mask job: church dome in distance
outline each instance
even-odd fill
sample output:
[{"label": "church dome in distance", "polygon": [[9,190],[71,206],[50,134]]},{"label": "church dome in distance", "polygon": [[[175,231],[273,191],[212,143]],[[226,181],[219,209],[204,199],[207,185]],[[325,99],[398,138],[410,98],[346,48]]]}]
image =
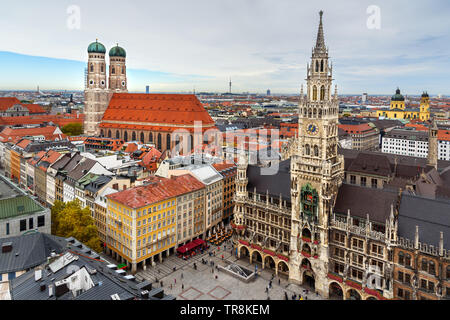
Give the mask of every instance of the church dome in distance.
[{"label": "church dome in distance", "polygon": [[91,43],[88,48],[88,53],[99,53],[104,54],[106,53],[106,49],[104,45],[98,42],[98,40],[96,40],[96,42]]},{"label": "church dome in distance", "polygon": [[425,92],[422,94],[422,98],[429,98],[429,96],[427,92]]},{"label": "church dome in distance", "polygon": [[118,46],[120,45],[117,45],[110,50],[109,55],[111,57],[126,57],[126,51],[121,47]]},{"label": "church dome in distance", "polygon": [[397,88],[396,93],[394,96],[392,96],[391,100],[394,101],[404,101],[405,99],[403,95],[402,96],[401,92],[399,88]]}]

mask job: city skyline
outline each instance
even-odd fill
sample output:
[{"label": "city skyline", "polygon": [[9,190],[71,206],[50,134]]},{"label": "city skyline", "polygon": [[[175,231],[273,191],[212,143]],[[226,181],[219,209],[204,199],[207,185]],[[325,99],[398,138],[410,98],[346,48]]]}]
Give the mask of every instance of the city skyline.
[{"label": "city skyline", "polygon": [[[336,75],[340,94],[353,94],[365,92],[372,94],[392,94],[398,86],[406,95],[420,95],[423,90],[433,94],[448,94],[448,35],[444,35],[450,24],[444,17],[448,14],[449,4],[436,0],[435,5],[425,4],[408,5],[406,1],[398,1],[394,4],[380,0],[380,29],[367,27],[371,2],[366,1],[338,4],[328,1],[313,4],[284,1],[276,5],[271,1],[245,1],[235,6],[226,3],[198,1],[195,5],[175,1],[168,4],[135,2],[131,4],[120,4],[127,8],[120,19],[104,2],[89,3],[81,0],[75,6],[79,11],[79,29],[69,21],[76,13],[70,3],[26,4],[29,9],[25,13],[19,8],[20,2],[6,5],[8,16],[2,17],[0,59],[3,75],[0,84],[2,90],[33,90],[39,85],[42,90],[82,90],[87,57],[87,46],[97,38],[109,49],[118,43],[127,50],[127,63],[129,67],[129,91],[144,92],[147,84],[152,92],[180,92],[195,91],[227,92],[230,75],[233,80],[233,92],[264,92],[268,89],[275,93],[296,94],[299,90],[310,54],[312,36],[315,32],[314,21],[320,9],[324,9],[326,19],[324,29]],[[37,18],[42,25],[37,31],[33,24]],[[120,22],[110,24],[111,17]],[[407,21],[415,21],[414,26]]]}]

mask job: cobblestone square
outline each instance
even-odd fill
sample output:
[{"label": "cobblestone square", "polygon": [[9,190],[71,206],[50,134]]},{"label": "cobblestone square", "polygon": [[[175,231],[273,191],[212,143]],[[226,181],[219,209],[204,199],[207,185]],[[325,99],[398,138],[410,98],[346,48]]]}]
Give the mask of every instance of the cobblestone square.
[{"label": "cobblestone square", "polygon": [[[295,293],[298,300],[300,294],[305,299],[312,300],[323,299],[314,292],[304,292],[309,288],[287,283],[287,278],[283,276],[275,276],[272,283],[272,288],[265,292],[273,275],[273,270],[261,270],[261,265],[258,265],[258,276],[247,284],[230,275],[220,271],[215,267],[219,265],[224,267],[231,263],[235,263],[254,271],[255,265],[249,263],[248,259],[244,258],[239,260],[229,251],[220,250],[212,245],[209,251],[185,261],[175,256],[171,256],[152,267],[148,265],[147,270],[139,270],[136,276],[139,280],[145,279],[151,281],[155,287],[159,287],[162,280],[165,293],[170,294],[181,300],[285,300],[287,294],[290,301]],[[215,252],[216,256],[209,257],[209,252]],[[206,260],[207,264],[202,264],[202,259]],[[193,268],[196,263],[197,269]],[[214,262],[214,267],[210,265]]]}]

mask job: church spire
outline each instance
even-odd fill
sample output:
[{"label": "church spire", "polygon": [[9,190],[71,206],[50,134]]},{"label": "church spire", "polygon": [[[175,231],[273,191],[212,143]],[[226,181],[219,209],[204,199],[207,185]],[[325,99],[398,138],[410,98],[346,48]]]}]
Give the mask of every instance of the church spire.
[{"label": "church spire", "polygon": [[316,44],[316,49],[325,49],[325,44],[323,28],[323,20],[322,22],[323,13],[325,12],[321,11],[319,12],[320,18],[320,22],[319,27]]}]

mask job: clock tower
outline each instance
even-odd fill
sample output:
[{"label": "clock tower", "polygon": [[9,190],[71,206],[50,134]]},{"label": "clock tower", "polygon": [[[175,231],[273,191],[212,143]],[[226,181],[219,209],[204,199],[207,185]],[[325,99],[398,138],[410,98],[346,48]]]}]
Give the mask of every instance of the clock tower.
[{"label": "clock tower", "polygon": [[338,140],[338,117],[339,105],[336,86],[334,96],[332,92],[332,66],[329,62],[328,50],[325,44],[322,19],[324,13],[321,10],[319,27],[316,44],[312,51],[311,63],[307,67],[307,87],[305,96],[302,84],[299,106],[299,126],[298,147],[291,159],[291,200],[292,206],[290,252],[290,281],[302,284],[307,284],[313,287],[324,297],[328,297],[328,284],[326,280],[328,271],[328,236],[329,222],[333,209],[339,187],[342,182],[344,174],[344,161],[342,156],[337,154]]}]

